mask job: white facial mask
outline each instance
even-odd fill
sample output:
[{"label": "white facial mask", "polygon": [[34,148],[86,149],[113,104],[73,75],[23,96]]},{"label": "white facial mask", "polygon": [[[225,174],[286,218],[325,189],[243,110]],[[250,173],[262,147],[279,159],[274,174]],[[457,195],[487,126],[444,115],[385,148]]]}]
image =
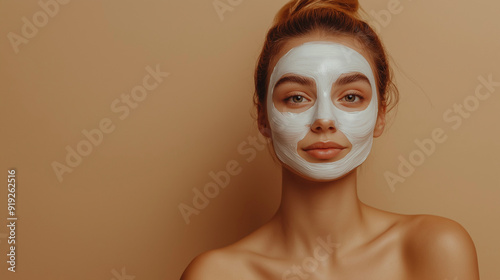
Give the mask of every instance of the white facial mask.
[{"label": "white facial mask", "polygon": [[[267,112],[272,134],[274,149],[279,159],[284,163],[306,177],[321,180],[331,180],[336,179],[346,174],[363,163],[369,154],[371,149],[378,110],[378,99],[375,80],[369,63],[363,56],[354,50],[344,45],[331,42],[309,42],[292,49],[279,60],[274,69],[270,78],[267,97]],[[334,162],[318,163],[311,163],[300,156],[297,151],[297,143],[303,139],[308,133],[312,133],[311,126],[318,119],[333,120],[336,129],[344,134],[352,145],[352,149],[341,159]],[[273,93],[275,85],[280,78],[287,74],[293,74],[313,78],[316,84],[316,100],[313,106],[301,113],[281,112],[276,109],[273,102]],[[362,111],[347,112],[336,107],[333,103],[331,94],[333,85],[341,75],[354,72],[363,73],[369,80],[372,91],[372,95],[369,105]]]}]

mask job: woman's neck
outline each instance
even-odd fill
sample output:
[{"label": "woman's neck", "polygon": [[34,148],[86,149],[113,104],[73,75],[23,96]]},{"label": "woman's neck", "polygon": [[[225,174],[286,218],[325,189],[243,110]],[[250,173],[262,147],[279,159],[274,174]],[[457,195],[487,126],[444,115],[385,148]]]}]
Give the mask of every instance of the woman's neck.
[{"label": "woman's neck", "polygon": [[283,236],[284,246],[292,253],[302,251],[312,252],[318,245],[318,239],[333,241],[344,249],[355,246],[363,240],[363,232],[366,232],[363,217],[364,205],[358,200],[356,184],[356,170],[337,180],[325,182],[316,182],[307,180],[283,167],[282,192],[282,198],[280,206],[273,220],[275,224]]}]

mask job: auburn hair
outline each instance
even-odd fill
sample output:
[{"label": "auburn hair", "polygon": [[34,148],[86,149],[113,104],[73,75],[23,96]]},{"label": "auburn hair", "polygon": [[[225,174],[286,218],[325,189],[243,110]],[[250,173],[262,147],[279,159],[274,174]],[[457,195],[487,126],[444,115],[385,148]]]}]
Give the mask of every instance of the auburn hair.
[{"label": "auburn hair", "polygon": [[273,25],[268,32],[255,71],[255,89],[254,100],[258,113],[265,112],[265,103],[270,73],[270,64],[272,60],[279,52],[288,39],[299,37],[318,31],[340,36],[347,36],[357,39],[369,54],[375,66],[374,72],[379,100],[379,108],[387,112],[396,105],[398,100],[398,91],[392,79],[392,71],[389,65],[386,52],[378,36],[370,26],[360,18],[358,11],[360,7],[357,0],[292,0],[282,7],[274,19]]}]

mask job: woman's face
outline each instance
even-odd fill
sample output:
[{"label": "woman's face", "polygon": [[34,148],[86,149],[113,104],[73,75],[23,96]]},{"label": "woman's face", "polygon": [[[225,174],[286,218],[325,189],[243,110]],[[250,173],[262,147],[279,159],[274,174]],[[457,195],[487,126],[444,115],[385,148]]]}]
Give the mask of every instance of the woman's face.
[{"label": "woman's face", "polygon": [[322,181],[340,178],[354,169],[364,161],[370,152],[373,138],[380,135],[384,127],[383,114],[378,114],[378,99],[375,80],[369,56],[354,39],[347,37],[326,37],[318,34],[288,40],[271,64],[272,71],[269,80],[266,104],[268,122],[275,152],[280,160],[287,168],[305,177]]}]

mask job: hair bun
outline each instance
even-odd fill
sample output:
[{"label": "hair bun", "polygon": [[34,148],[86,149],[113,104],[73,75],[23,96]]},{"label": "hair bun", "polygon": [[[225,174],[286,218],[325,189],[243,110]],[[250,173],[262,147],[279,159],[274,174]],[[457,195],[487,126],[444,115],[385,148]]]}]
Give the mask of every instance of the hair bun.
[{"label": "hair bun", "polygon": [[357,17],[357,13],[359,8],[359,4],[358,0],[292,0],[286,4],[278,13],[275,20],[277,22],[281,22],[286,19],[291,17],[299,12],[324,8],[326,8],[340,11],[355,17]]}]

